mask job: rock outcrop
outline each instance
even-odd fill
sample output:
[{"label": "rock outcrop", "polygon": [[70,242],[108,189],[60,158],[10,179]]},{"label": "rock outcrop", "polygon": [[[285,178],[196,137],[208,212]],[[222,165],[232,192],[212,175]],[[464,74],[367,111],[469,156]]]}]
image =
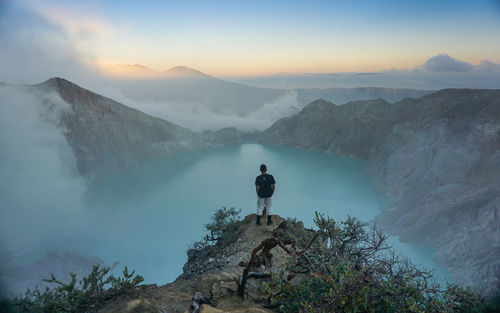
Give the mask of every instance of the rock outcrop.
[{"label": "rock outcrop", "polygon": [[296,116],[280,120],[262,134],[260,141],[267,144],[281,144],[319,150],[330,153],[357,157],[368,161],[367,169],[375,178],[377,187],[393,199],[393,205],[376,219],[390,233],[400,236],[401,240],[427,244],[437,248],[437,260],[450,268],[454,278],[459,282],[471,284],[476,290],[489,294],[499,291],[500,282],[500,90],[487,90],[447,89],[416,99],[407,98],[393,104],[381,100],[359,101],[337,106],[321,99],[308,105]]},{"label": "rock outcrop", "polygon": [[[267,300],[262,288],[262,280],[254,279],[248,281],[246,298],[243,299],[236,294],[238,285],[235,280],[242,274],[243,268],[238,264],[249,260],[253,249],[259,245],[263,240],[273,236],[284,220],[279,216],[273,215],[273,225],[255,225],[256,216],[253,214],[246,217],[237,230],[238,238],[232,243],[223,247],[215,247],[204,249],[196,254],[189,255],[188,260],[184,267],[184,272],[177,280],[164,286],[148,285],[140,287],[137,294],[129,298],[125,298],[113,303],[109,303],[101,309],[99,313],[148,312],[165,312],[176,313],[191,312],[189,308],[192,296],[199,292],[206,296],[211,294],[216,303],[216,308],[206,304],[202,305],[200,312],[255,313],[274,312],[263,308],[262,304]],[[278,273],[285,261],[286,253],[278,249],[273,249],[272,264],[271,268],[259,267],[259,271],[270,271]]]}]

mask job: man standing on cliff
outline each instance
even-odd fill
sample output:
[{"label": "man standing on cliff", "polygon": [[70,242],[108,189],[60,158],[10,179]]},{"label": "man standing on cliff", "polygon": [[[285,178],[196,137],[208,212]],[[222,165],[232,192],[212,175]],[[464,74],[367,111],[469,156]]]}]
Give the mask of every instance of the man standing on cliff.
[{"label": "man standing on cliff", "polygon": [[262,225],[260,220],[263,213],[264,206],[266,209],[266,213],[268,217],[267,225],[272,224],[271,213],[272,215],[272,196],[275,190],[275,180],[273,176],[267,173],[267,168],[265,164],[261,164],[260,167],[261,175],[257,176],[255,180],[256,190],[258,198],[257,201],[257,218],[256,225]]}]

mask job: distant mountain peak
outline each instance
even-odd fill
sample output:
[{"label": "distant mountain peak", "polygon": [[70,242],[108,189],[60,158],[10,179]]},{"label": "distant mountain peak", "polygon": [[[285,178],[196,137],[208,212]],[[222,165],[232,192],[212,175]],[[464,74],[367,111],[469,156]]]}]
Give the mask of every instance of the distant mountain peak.
[{"label": "distant mountain peak", "polygon": [[49,84],[58,83],[62,81],[66,81],[69,82],[69,81],[63,78],[59,77],[53,77],[49,79],[42,83],[43,84]]},{"label": "distant mountain peak", "polygon": [[332,105],[332,103],[331,102],[326,100],[322,98],[320,98],[316,100],[311,103],[311,104],[316,105]]},{"label": "distant mountain peak", "polygon": [[205,77],[209,76],[199,71],[189,67],[185,66],[176,66],[171,68],[164,73],[168,75],[168,76],[183,77]]},{"label": "distant mountain peak", "polygon": [[335,106],[333,103],[322,98],[320,98],[310,103],[303,108],[322,108]]},{"label": "distant mountain peak", "polygon": [[162,73],[154,70],[144,65],[135,63],[137,64],[111,64],[102,66],[102,68],[106,74],[113,76],[121,77],[136,78],[149,78],[162,76]]},{"label": "distant mountain peak", "polygon": [[75,86],[75,84],[71,82],[64,78],[58,77],[54,77],[47,80],[41,84],[40,85],[52,87],[63,88],[66,86]]},{"label": "distant mountain peak", "polygon": [[203,77],[206,78],[210,76],[192,68],[185,66],[176,66],[169,69],[165,71],[157,71],[150,68],[144,65],[140,64],[114,64],[112,65],[103,66],[103,70],[108,74],[112,76],[122,77],[127,78],[159,78],[199,78]]}]

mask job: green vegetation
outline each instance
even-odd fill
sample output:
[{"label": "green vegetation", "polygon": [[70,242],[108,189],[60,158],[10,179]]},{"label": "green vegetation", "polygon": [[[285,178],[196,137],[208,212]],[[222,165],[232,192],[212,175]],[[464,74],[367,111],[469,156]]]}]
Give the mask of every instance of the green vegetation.
[{"label": "green vegetation", "polygon": [[101,268],[97,265],[93,267],[91,273],[80,281],[78,287],[76,274],[71,273],[71,281],[67,284],[56,279],[54,275],[49,279],[44,279],[44,281],[55,285],[54,288],[46,288],[43,292],[38,289],[32,290],[28,290],[24,296],[11,299],[4,299],[0,300],[0,311],[11,313],[26,313],[30,312],[43,313],[48,313],[59,312],[63,313],[80,312],[94,312],[105,302],[123,295],[129,294],[135,290],[135,287],[143,281],[143,277],[139,275],[134,275],[135,271],[129,272],[126,266],[121,277],[117,277],[112,274],[109,274],[110,268],[106,267]]},{"label": "green vegetation", "polygon": [[[209,223],[205,224],[205,230],[206,234],[202,240],[194,242],[188,249],[187,253],[188,259],[187,263],[183,266],[183,272],[180,277],[186,279],[190,279],[196,275],[201,274],[209,268],[215,270],[220,270],[224,265],[220,257],[223,250],[235,242],[240,236],[239,230],[242,225],[248,221],[241,220],[239,215],[241,211],[237,209],[224,207],[215,211]],[[211,258],[214,260],[219,260],[208,264],[205,262]]]},{"label": "green vegetation", "polygon": [[379,230],[374,227],[370,229],[355,218],[349,217],[346,221],[338,223],[329,217],[316,213],[315,221],[318,231],[304,229],[301,224],[295,220],[288,220],[286,229],[280,228],[276,234],[282,240],[294,239],[290,253],[290,258],[286,267],[282,269],[279,275],[274,275],[271,283],[264,284],[272,305],[278,312],[437,312],[493,312],[493,308],[488,308],[483,297],[473,292],[467,287],[452,285],[442,288],[432,280],[432,272],[420,269],[412,264],[406,259],[396,255],[386,241],[387,237]]},{"label": "green vegetation", "polygon": [[[305,247],[313,238],[316,233],[313,229],[309,229],[305,228],[303,222],[294,218],[288,218],[286,221],[286,227],[280,227],[276,229],[273,234],[274,236],[279,238],[284,241],[287,240],[292,240],[297,247]],[[318,243],[313,242],[314,245]]]},{"label": "green vegetation", "polygon": [[223,247],[229,245],[238,239],[238,233],[237,231],[239,227],[243,222],[240,218],[241,209],[237,210],[233,207],[229,208],[223,207],[223,208],[216,210],[211,219],[211,222],[205,225],[205,230],[208,234],[204,237],[203,241],[199,241],[194,243],[192,248],[195,250],[200,250],[209,246],[216,245]]}]

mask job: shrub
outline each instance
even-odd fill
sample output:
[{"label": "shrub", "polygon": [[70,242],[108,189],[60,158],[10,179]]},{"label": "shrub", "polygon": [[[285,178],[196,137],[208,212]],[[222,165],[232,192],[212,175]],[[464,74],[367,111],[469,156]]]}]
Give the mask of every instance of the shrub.
[{"label": "shrub", "polygon": [[292,240],[296,246],[301,247],[305,247],[312,239],[316,232],[311,229],[305,228],[303,222],[294,218],[287,218],[285,224],[280,226],[273,231],[273,236],[280,238],[283,240]]},{"label": "shrub", "polygon": [[[412,264],[406,259],[395,254],[386,242],[387,237],[375,227],[369,228],[355,218],[348,217],[346,221],[338,223],[329,217],[317,213],[314,222],[318,229],[315,233],[316,238],[309,232],[303,232],[309,239],[299,244],[292,245],[291,258],[287,265],[280,273],[273,276],[272,282],[264,285],[273,307],[282,312],[440,312],[484,312],[486,300],[466,287],[450,285],[444,290],[433,281],[432,272],[420,269]],[[304,242],[312,242],[310,238],[316,243],[305,247]],[[296,229],[293,236],[297,236],[301,232]]]},{"label": "shrub", "polygon": [[137,285],[143,281],[143,277],[139,275],[134,275],[135,271],[129,273],[126,266],[122,274],[124,277],[116,277],[112,274],[108,275],[110,268],[106,267],[100,268],[99,265],[95,265],[90,274],[79,282],[79,287],[77,284],[76,274],[71,273],[71,280],[68,284],[57,280],[53,274],[50,279],[44,279],[44,281],[55,285],[55,288],[47,288],[43,291],[36,289],[27,291],[24,296],[11,299],[3,299],[0,303],[3,312],[19,313],[24,312],[50,313],[55,312],[67,313],[76,312],[92,312],[96,311],[98,307],[108,300],[133,291]]},{"label": "shrub", "polygon": [[229,245],[239,238],[237,231],[242,222],[239,215],[242,209],[237,210],[233,207],[229,208],[223,207],[223,208],[216,210],[214,214],[211,218],[211,222],[206,224],[205,225],[205,230],[208,234],[204,236],[203,240],[194,243],[191,249],[200,250],[212,245],[225,246]]}]

